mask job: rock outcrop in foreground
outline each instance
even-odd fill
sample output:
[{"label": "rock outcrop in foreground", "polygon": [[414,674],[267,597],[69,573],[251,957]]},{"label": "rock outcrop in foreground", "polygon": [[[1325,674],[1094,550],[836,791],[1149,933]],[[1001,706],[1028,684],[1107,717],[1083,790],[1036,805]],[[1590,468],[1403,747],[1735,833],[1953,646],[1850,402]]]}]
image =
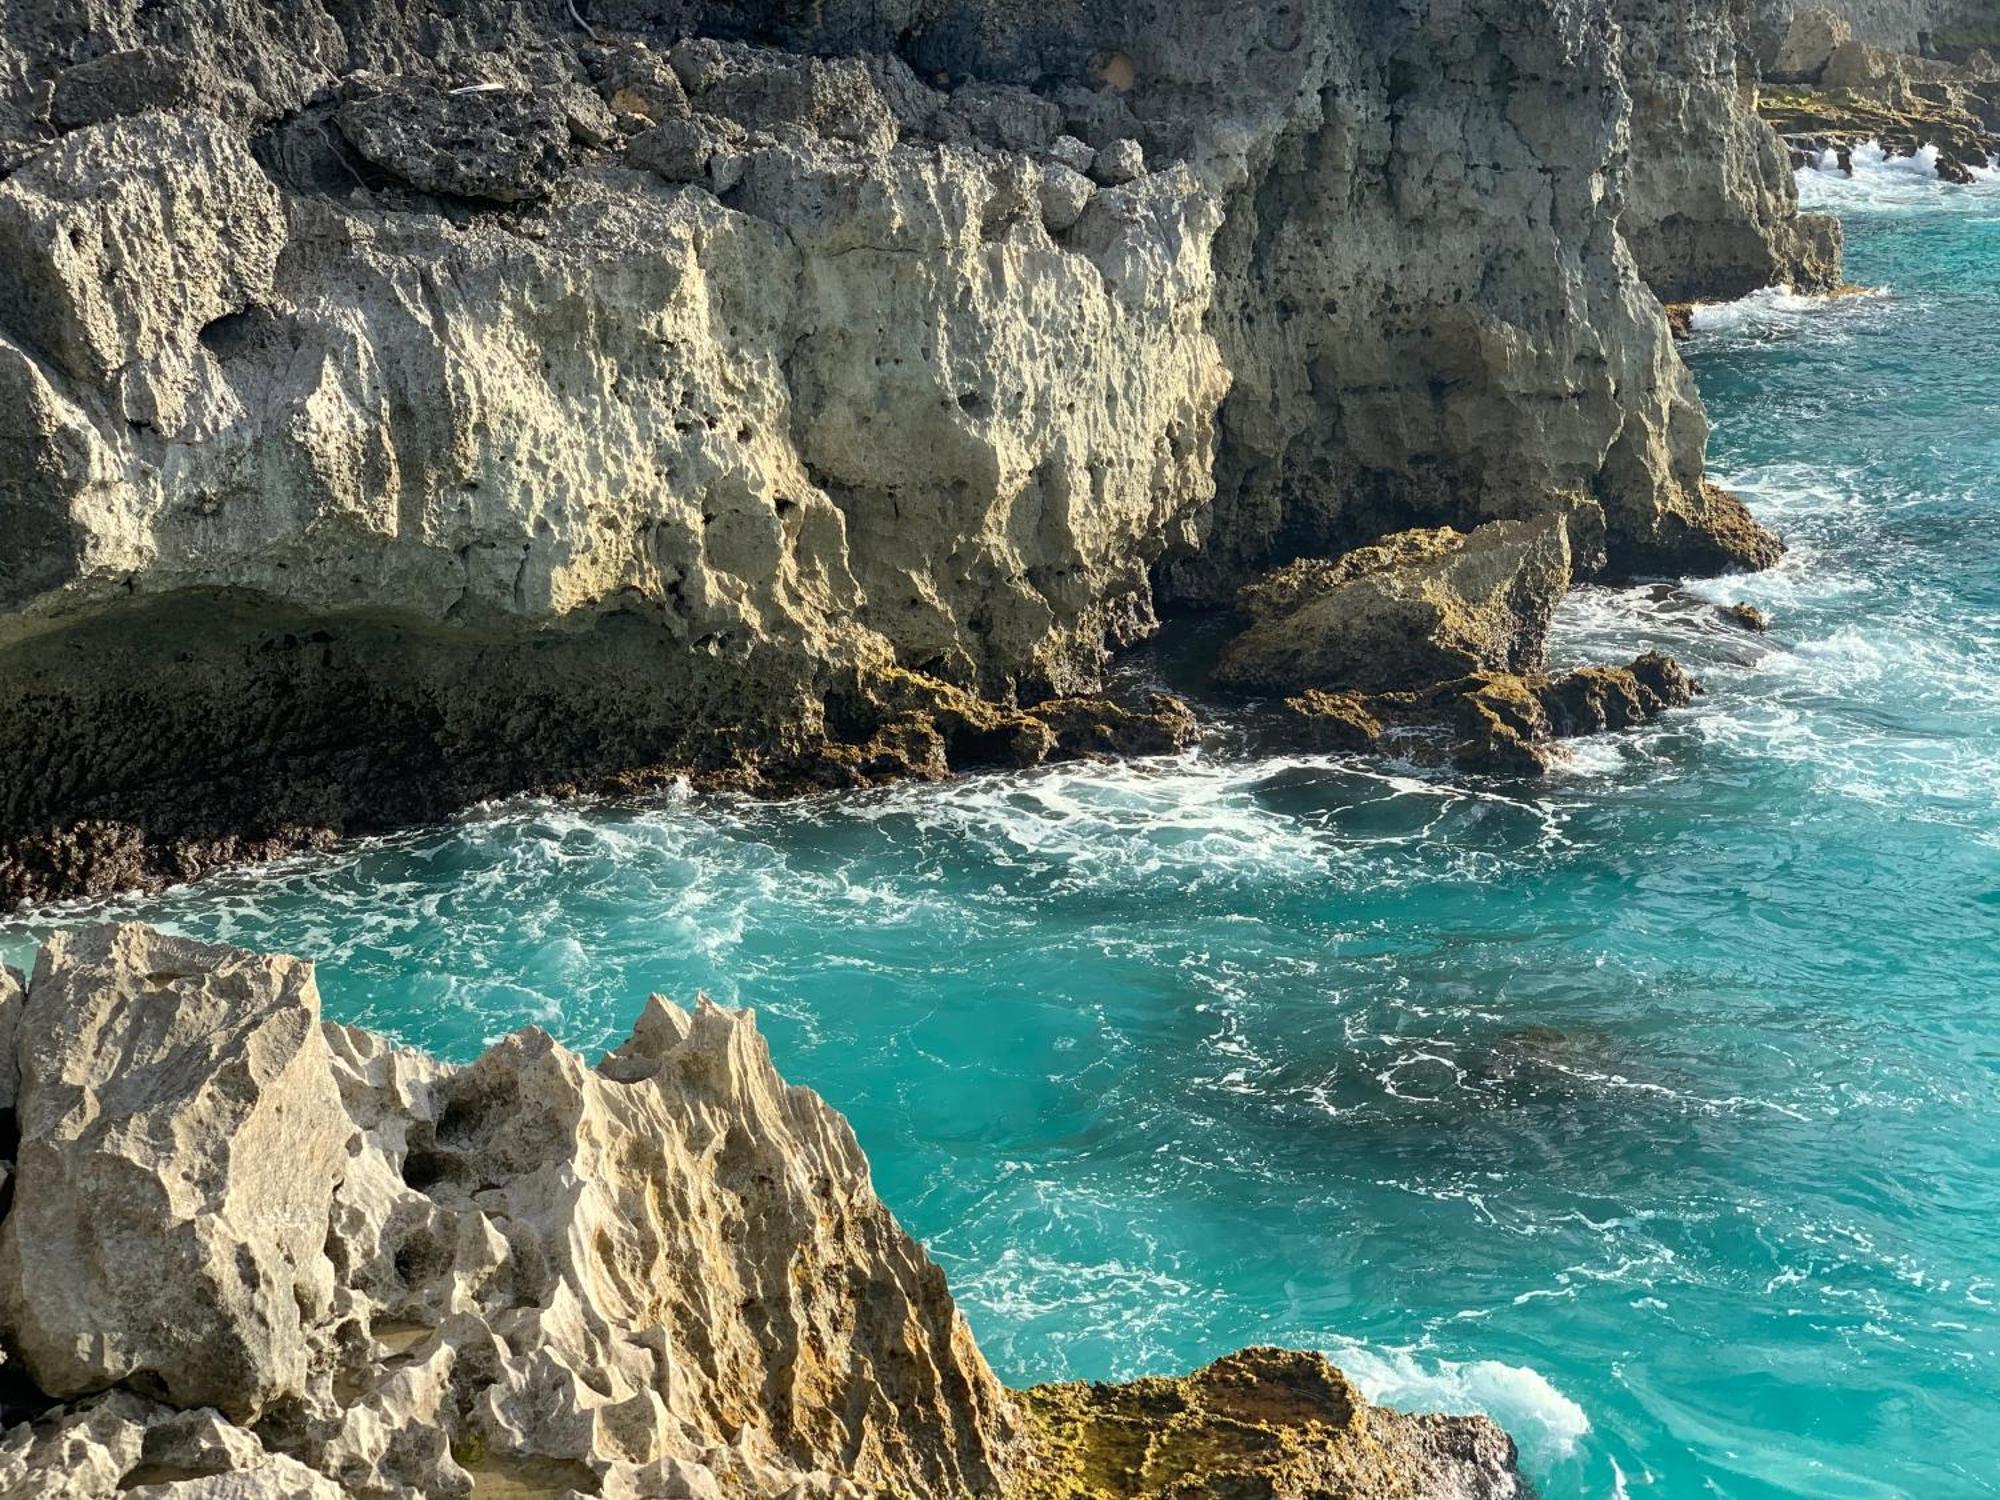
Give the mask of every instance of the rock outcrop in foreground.
[{"label": "rock outcrop in foreground", "polygon": [[542,4],[80,4],[0,9],[0,897],[4,902],[188,877],[224,861],[444,814],[487,795],[683,773],[766,789],[847,784],[870,767],[949,768],[962,696],[1007,713],[1098,692],[1107,652],[1152,630],[1160,606],[1217,607],[1259,571],[1413,527],[1471,528],[1596,503],[1613,572],[1680,574],[1760,556],[1701,478],[1706,421],[1652,287],[1828,274],[1829,239],[1797,217],[1780,157],[1734,80],[1735,8],[1723,0],[1248,0],[1156,6],[837,0],[811,6],[624,0]]},{"label": "rock outcrop in foreground", "polygon": [[593,1067],[532,1029],[505,1039],[469,1067],[449,1068],[364,1032],[322,1022],[310,965],[108,926],[52,939],[27,986],[0,967],[0,1102],[18,1125],[0,1230],[0,1345],[7,1429],[0,1437],[0,1498],[171,1500],[597,1495],[637,1500],[863,1496],[1037,1500],[1224,1495],[1472,1500],[1525,1495],[1510,1441],[1484,1418],[1408,1417],[1373,1407],[1317,1356],[1250,1350],[1184,1379],[1006,1392],[982,1360],[938,1270],[876,1198],[852,1131],[814,1092],[782,1083],[748,1014],[650,1001],[628,1041]]}]

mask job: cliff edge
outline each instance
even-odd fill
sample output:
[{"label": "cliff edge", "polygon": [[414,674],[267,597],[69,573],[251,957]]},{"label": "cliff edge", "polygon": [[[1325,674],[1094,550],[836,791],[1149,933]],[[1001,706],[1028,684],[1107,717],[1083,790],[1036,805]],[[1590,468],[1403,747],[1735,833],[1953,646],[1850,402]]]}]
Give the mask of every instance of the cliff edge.
[{"label": "cliff edge", "polygon": [[851,1129],[815,1093],[782,1082],[748,1014],[650,1000],[627,1042],[592,1066],[534,1029],[506,1038],[469,1066],[450,1068],[364,1032],[322,1022],[310,964],[180,940],[128,925],[52,938],[28,982],[0,967],[0,1108],[11,1122],[0,1224],[0,1497],[163,1500],[601,1496],[643,1500],[854,1496],[1077,1500],[1232,1494],[1486,1500],[1529,1494],[1508,1439],[1484,1418],[1411,1417],[1372,1406],[1319,1357],[1251,1349],[1187,1378],[1006,1392],[983,1361],[938,1269],[877,1200]]},{"label": "cliff edge", "polygon": [[[1213,608],[1260,570],[1420,525],[1460,527],[1599,505],[1612,572],[1668,574],[1754,564],[1774,551],[1731,499],[1700,481],[1706,419],[1648,285],[1775,275],[1805,236],[1768,133],[1729,84],[1730,9],[1586,0],[1246,0],[1140,9],[1088,0],[1029,10],[957,0],[707,6],[692,0],[111,6],[10,7],[0,22],[0,682],[0,902],[193,877],[215,863],[446,814],[481,797],[691,774],[745,787],[830,786],[1073,751],[1062,737],[987,716],[1095,694],[1108,652],[1151,631],[1160,607]],[[1670,196],[1699,222],[1658,217]]]}]

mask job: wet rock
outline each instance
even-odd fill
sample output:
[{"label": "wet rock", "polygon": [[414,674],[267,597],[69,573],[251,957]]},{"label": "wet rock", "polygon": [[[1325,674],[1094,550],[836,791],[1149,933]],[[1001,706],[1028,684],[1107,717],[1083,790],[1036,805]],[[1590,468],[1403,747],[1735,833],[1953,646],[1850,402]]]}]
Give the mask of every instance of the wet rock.
[{"label": "wet rock", "polygon": [[1572,579],[1569,528],[1563,516],[1553,514],[1534,521],[1498,521],[1464,534],[1447,528],[1401,534],[1335,561],[1297,563],[1244,593],[1242,606],[1255,623],[1225,647],[1215,671],[1218,683],[1242,690],[1295,693],[1308,688],[1346,688],[1383,692],[1452,679],[1477,671],[1519,671],[1537,668],[1545,655],[1547,628]]},{"label": "wet rock", "polygon": [[1757,633],[1767,632],[1770,627],[1770,620],[1764,611],[1746,602],[1738,602],[1717,606],[1717,614],[1727,622],[1745,630]]},{"label": "wet rock", "polygon": [[1672,658],[1648,652],[1626,667],[1587,667],[1557,677],[1490,675],[1451,686],[1424,707],[1424,712],[1438,714],[1454,731],[1451,759],[1468,769],[1520,776],[1540,776],[1561,762],[1560,739],[1632,727],[1691,701],[1700,686]]},{"label": "wet rock", "polygon": [[545,197],[570,167],[570,135],[563,112],[540,90],[478,85],[448,90],[418,81],[385,81],[379,90],[341,105],[334,117],[342,134],[363,159],[423,192],[503,204],[518,204]]},{"label": "wet rock", "polygon": [[910,778],[934,780],[969,770],[1027,768],[1052,760],[1147,756],[1173,753],[1194,742],[1199,725],[1185,701],[1167,694],[1151,694],[1143,707],[1130,707],[1096,695],[1055,697],[1021,710],[996,704],[942,682],[901,670],[875,675],[829,708],[829,739],[807,766],[789,774],[815,780],[851,778],[854,783]]},{"label": "wet rock", "polygon": [[1264,1500],[1314,1500],[1331,1495],[1403,1496],[1433,1500],[1494,1500],[1531,1494],[1518,1472],[1513,1442],[1490,1420],[1409,1416],[1369,1404],[1349,1380],[1320,1356],[1259,1347],[1228,1356],[1187,1377],[1144,1379],[1121,1385],[1075,1383],[1038,1387],[1024,1394],[1023,1407],[1045,1439],[1042,1462],[1016,1490],[1017,1500],[1174,1500],[1189,1496],[1257,1496]]},{"label": "wet rock", "polygon": [[1073,758],[1117,759],[1172,754],[1194,743],[1198,735],[1198,721],[1186,702],[1169,694],[1151,694],[1144,709],[1132,709],[1102,698],[1065,698],[1046,701],[1026,710],[1028,715],[1048,726],[1055,735],[1058,754]]},{"label": "wet rock", "polygon": [[1317,753],[1373,751],[1379,748],[1388,726],[1375,710],[1373,697],[1360,693],[1313,690],[1285,699],[1283,708],[1286,718],[1281,737],[1286,744]]},{"label": "wet rock", "polygon": [[1650,652],[1624,667],[1587,667],[1563,674],[1482,672],[1415,690],[1377,694],[1313,691],[1286,698],[1272,732],[1273,746],[1322,753],[1393,751],[1413,758],[1445,761],[1468,770],[1515,776],[1541,776],[1563,761],[1563,739],[1633,727],[1692,700],[1700,686],[1671,658]]},{"label": "wet rock", "polygon": [[318,1029],[318,999],[308,967],[293,960],[230,955],[138,928],[102,929],[52,938],[38,964],[17,1032],[19,1141],[12,1206],[0,1230],[0,1331],[42,1391],[67,1398],[126,1382],[182,1406],[213,1406],[239,1420],[253,1419],[275,1402],[304,1394],[308,1372],[307,1331],[331,1305],[333,1270],[324,1253],[335,1189],[342,1177],[349,1134]]}]

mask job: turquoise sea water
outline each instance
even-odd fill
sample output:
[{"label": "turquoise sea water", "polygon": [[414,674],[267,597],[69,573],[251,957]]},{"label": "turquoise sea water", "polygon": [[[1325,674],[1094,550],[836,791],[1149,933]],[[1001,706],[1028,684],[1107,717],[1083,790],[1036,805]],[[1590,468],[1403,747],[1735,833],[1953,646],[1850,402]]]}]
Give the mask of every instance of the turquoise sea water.
[{"label": "turquoise sea water", "polygon": [[[513,809],[178,893],[0,924],[0,952],[19,962],[49,925],[115,910],[196,934],[315,956],[329,1011],[459,1058],[528,1021],[587,1049],[617,1038],[649,989],[757,1006],[782,1067],[851,1115],[885,1197],[946,1267],[985,1350],[1010,1382],[1184,1368],[1251,1341],[1324,1347],[1384,1400],[1498,1415],[1550,1497],[2000,1495],[2000,396],[2000,185],[1953,189],[1873,163],[1853,183],[1808,174],[1807,195],[1847,217],[1852,276],[1883,293],[1822,305],[1770,293],[1707,315],[1691,354],[1716,420],[1713,462],[1793,543],[1777,572],[1671,590],[1589,591],[1565,606],[1560,655],[1605,660],[1661,643],[1701,670],[1709,696],[1655,728],[1587,743],[1574,769],[1541,786],[1480,783],[1335,760],[1246,761],[1220,749],[1166,765],[1062,770],[768,808],[709,803]],[[1721,627],[1701,602],[1744,598],[1772,613],[1766,640]]]}]

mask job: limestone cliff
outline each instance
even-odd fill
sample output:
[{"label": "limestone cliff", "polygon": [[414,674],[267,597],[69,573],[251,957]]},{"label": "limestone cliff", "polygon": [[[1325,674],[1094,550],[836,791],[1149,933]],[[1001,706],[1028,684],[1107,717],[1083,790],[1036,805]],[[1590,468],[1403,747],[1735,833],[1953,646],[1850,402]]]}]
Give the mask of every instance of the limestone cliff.
[{"label": "limestone cliff", "polygon": [[1839,222],[1828,216],[1800,214],[1790,158],[1771,128],[1757,115],[1759,76],[1745,18],[1735,5],[1674,0],[1619,0],[1623,69],[1632,93],[1631,164],[1621,227],[1648,285],[1666,302],[1729,300],[1766,286],[1783,285],[1802,291],[1828,291],[1841,282],[1841,240]]},{"label": "limestone cliff", "polygon": [[1317,1357],[1251,1350],[1192,1378],[1008,1394],[982,1360],[937,1268],[876,1198],[854,1134],[816,1094],[780,1080],[748,1014],[650,1001],[627,1042],[593,1067],[534,1030],[505,1039],[468,1067],[449,1068],[366,1033],[322,1022],[310,966],[120,927],[52,939],[26,988],[0,968],[0,1099],[17,1125],[0,1228],[0,1335],[7,1427],[0,1435],[0,1500],[254,1500],[605,1496],[627,1500],[1058,1499],[1208,1494],[1494,1500],[1526,1494],[1507,1437],[1483,1418],[1411,1417],[1373,1407]]},{"label": "limestone cliff", "polygon": [[[1704,415],[1618,223],[1649,198],[1630,163],[1709,154],[1724,49],[1707,0],[1684,25],[1631,0],[1261,0],[1138,8],[1096,0],[1029,9],[958,0],[704,6],[691,1],[87,4],[7,7],[0,32],[0,650],[0,901],[195,874],[213,862],[439,814],[489,794],[691,770],[747,785],[842,784],[879,766],[976,764],[991,741],[924,727],[924,700],[1027,704],[1096,687],[1106,651],[1151,629],[1158,603],[1218,603],[1255,569],[1413,525],[1463,526],[1599,503],[1614,571],[1708,571],[1769,556],[1735,503],[1700,482]],[[1745,255],[1794,231],[1781,192],[1763,180],[1705,201]],[[1686,110],[1636,111],[1652,75],[1688,79]],[[1700,262],[1706,231],[1652,237],[1664,258]],[[1769,166],[1752,137],[1729,134],[1720,162]]]}]

